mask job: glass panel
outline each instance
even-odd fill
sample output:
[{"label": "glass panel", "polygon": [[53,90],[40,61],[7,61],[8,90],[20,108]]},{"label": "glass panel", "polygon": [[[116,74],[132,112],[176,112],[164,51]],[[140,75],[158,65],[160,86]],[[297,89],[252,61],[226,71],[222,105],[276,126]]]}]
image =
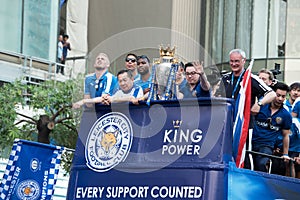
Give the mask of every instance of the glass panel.
[{"label": "glass panel", "polygon": [[[287,21],[288,23],[286,29],[286,34],[287,32],[286,39],[286,43],[285,56],[289,58],[297,58],[297,60],[300,56],[300,39],[299,35],[300,31],[300,19],[299,21],[300,15],[299,16],[300,7],[300,1],[298,0],[289,0],[287,6],[288,13],[287,14]],[[285,66],[290,67],[291,67],[299,69],[299,65],[293,65],[295,66],[287,65]],[[300,75],[298,75],[299,79]]]},{"label": "glass panel", "polygon": [[223,0],[215,0],[213,4],[213,8],[212,17],[213,21],[212,34],[212,57],[216,63],[220,63],[222,60],[222,44],[223,24]]},{"label": "glass panel", "polygon": [[55,61],[56,45],[57,39],[58,9],[58,1],[38,0],[24,0],[24,21],[23,44],[23,52],[24,54],[46,59],[51,59],[49,60]]},{"label": "glass panel", "polygon": [[235,0],[227,0],[225,1],[224,10],[224,25],[223,44],[223,56],[222,60],[223,62],[227,62],[230,60],[229,59],[228,55],[231,50],[235,48],[236,27],[236,11],[237,1]]},{"label": "glass panel", "polygon": [[285,40],[286,20],[286,2],[281,0],[273,0],[271,2],[270,11],[270,15],[269,36],[269,57],[272,58],[280,56],[284,56],[285,46]]},{"label": "glass panel", "polygon": [[267,30],[268,24],[268,0],[254,0],[253,15],[252,39],[252,53],[251,51],[252,58],[266,58],[267,46]]},{"label": "glass panel", "polygon": [[0,43],[0,49],[20,53],[21,41],[21,36],[22,8],[22,1],[18,0],[5,0],[7,1],[2,0],[1,2],[0,11]]},{"label": "glass panel", "polygon": [[237,27],[236,34],[236,47],[244,50],[246,53],[247,58],[250,58],[251,55],[249,55],[250,49],[251,28],[251,21],[252,19],[251,14],[252,0],[239,0],[238,7]]}]

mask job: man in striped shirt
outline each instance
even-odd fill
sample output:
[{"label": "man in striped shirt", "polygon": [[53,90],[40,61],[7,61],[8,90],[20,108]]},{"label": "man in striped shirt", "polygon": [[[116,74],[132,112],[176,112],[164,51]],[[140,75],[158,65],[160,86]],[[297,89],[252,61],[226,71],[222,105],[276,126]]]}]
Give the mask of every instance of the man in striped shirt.
[{"label": "man in striped shirt", "polygon": [[[110,62],[108,56],[104,53],[100,53],[96,58],[94,65],[95,71],[95,73],[86,76],[85,80],[84,93],[84,99],[89,99],[97,97],[111,96],[117,84],[117,79],[114,75],[107,71],[110,65]],[[82,105],[83,101],[80,101],[73,104],[73,108],[78,108]],[[87,104],[89,103],[85,104],[89,107],[93,107],[93,104]],[[95,106],[99,105],[99,103],[98,102]]]}]

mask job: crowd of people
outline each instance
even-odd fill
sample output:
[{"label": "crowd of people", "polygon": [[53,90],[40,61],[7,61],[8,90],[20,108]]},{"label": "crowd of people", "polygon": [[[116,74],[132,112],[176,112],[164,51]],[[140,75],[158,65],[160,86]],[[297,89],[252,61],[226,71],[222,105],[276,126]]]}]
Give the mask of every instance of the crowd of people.
[{"label": "crowd of people", "polygon": [[[245,163],[245,168],[250,168],[252,160],[254,163],[254,170],[262,171],[266,172],[270,171],[270,158],[275,156],[279,157],[273,161],[272,170],[273,173],[300,178],[300,136],[299,132],[300,128],[300,82],[295,82],[289,86],[282,82],[277,81],[271,71],[264,68],[257,75],[251,74],[251,109],[247,147],[250,153],[246,158]],[[103,105],[108,105],[114,102],[130,102],[134,104],[144,101],[148,98],[153,79],[151,72],[151,67],[149,58],[145,55],[138,56],[130,52],[125,58],[125,67],[118,72],[116,76],[109,72],[110,61],[108,56],[104,53],[100,53],[96,58],[94,65],[95,72],[85,78],[85,83],[84,98],[73,104],[73,108],[79,108],[84,105],[88,107]],[[204,70],[203,63],[198,61],[185,63],[179,62],[175,80],[177,98],[192,98],[216,96],[230,98],[237,100],[238,96],[245,73],[246,53],[240,49],[233,49],[229,54],[229,63],[232,70],[224,75],[217,83],[212,86],[208,80]]]},{"label": "crowd of people", "polygon": [[[95,73],[87,76],[85,82],[84,98],[73,105],[74,108],[78,108],[84,105],[89,106],[95,105],[96,106],[103,104],[107,105],[113,102],[131,102],[137,105],[140,101],[144,101],[148,98],[152,80],[150,59],[145,55],[138,56],[130,52],[125,58],[125,67],[115,76],[108,71],[110,64],[109,57],[104,53],[100,53],[96,58],[94,65]],[[178,93],[177,98],[209,97],[211,94],[210,84],[204,72],[203,64],[198,61],[190,62],[185,64],[181,63],[178,67],[175,80],[179,85],[177,93]]]}]

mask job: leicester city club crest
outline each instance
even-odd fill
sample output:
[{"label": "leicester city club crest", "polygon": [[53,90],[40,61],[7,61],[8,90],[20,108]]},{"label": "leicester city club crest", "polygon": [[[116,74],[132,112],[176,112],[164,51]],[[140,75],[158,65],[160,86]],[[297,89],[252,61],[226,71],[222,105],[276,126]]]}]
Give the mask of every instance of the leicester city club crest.
[{"label": "leicester city club crest", "polygon": [[86,143],[85,155],[86,161],[87,166],[94,171],[100,172],[104,172],[109,170],[121,162],[125,160],[130,150],[132,142],[133,134],[131,123],[127,117],[121,113],[117,112],[112,112],[102,116],[102,117],[98,119],[90,130]]},{"label": "leicester city club crest", "polygon": [[25,180],[20,183],[17,188],[17,195],[20,199],[33,200],[37,200],[40,195],[40,188],[38,183],[34,180]]}]

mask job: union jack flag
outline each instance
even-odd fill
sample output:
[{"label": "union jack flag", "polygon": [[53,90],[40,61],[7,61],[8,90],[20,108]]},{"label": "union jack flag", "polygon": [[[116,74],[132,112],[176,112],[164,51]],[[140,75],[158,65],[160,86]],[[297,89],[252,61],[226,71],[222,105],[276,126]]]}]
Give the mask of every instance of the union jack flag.
[{"label": "union jack flag", "polygon": [[244,167],[244,163],[246,151],[246,142],[248,134],[249,122],[250,122],[251,98],[251,72],[254,60],[251,60],[249,66],[245,72],[238,95],[235,106],[235,119],[233,129],[233,154],[235,159],[236,165],[239,169]]}]

